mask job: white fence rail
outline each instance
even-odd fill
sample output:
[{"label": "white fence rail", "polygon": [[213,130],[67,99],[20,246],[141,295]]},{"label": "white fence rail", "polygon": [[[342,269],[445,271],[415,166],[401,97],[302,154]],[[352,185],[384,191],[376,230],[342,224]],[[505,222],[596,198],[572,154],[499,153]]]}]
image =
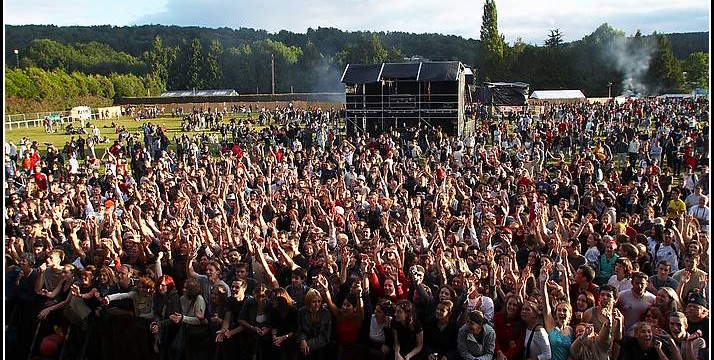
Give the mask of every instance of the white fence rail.
[{"label": "white fence rail", "polygon": [[[61,124],[70,123],[74,121],[70,116],[70,112],[65,111],[63,112],[48,112],[24,114],[7,115],[4,124],[6,130],[11,131],[15,129],[43,126],[44,119],[46,117],[59,114]],[[98,118],[98,114],[93,112],[90,116],[90,120],[94,120]]]}]

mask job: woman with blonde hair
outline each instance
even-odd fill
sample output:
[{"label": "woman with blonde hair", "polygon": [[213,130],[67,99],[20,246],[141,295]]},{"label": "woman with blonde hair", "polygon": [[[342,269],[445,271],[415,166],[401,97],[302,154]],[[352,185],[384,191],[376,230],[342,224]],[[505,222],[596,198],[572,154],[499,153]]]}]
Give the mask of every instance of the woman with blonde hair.
[{"label": "woman with blonde hair", "polygon": [[[547,280],[553,264],[549,264],[549,266],[544,268],[540,275],[540,280],[542,285],[541,292],[543,297],[541,301],[544,321],[544,327],[547,333],[550,349],[552,359],[559,360],[567,360],[574,332],[570,325],[570,320],[572,319],[573,311],[572,307],[568,301],[556,301],[553,312],[551,308],[550,289],[558,287],[553,280]],[[554,296],[558,293],[556,289]],[[555,317],[552,313],[555,312]]]},{"label": "woman with blonde hair", "polygon": [[332,326],[332,318],[329,310],[322,307],[323,300],[319,291],[314,289],[309,289],[305,296],[305,306],[298,310],[298,317],[296,339],[298,343],[298,359],[308,359],[321,360],[326,358],[327,346],[331,338]]}]

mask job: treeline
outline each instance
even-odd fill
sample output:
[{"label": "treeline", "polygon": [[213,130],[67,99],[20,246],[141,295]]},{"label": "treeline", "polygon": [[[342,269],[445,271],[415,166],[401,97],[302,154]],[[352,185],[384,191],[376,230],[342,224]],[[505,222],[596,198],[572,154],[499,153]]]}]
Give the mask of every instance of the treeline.
[{"label": "treeline", "polygon": [[[49,100],[54,104],[56,100],[88,95],[110,100],[117,97],[155,95],[165,90],[206,89],[234,89],[242,93],[332,92],[344,89],[338,81],[347,63],[402,62],[414,57],[432,60],[459,60],[473,67],[479,84],[485,81],[523,81],[531,84],[531,89],[581,89],[588,96],[606,96],[611,82],[613,95],[633,89],[654,93],[688,91],[695,87],[708,87],[708,33],[635,35],[630,37],[604,23],[591,34],[578,41],[566,44],[557,30],[545,36],[543,47],[519,42],[506,46],[498,61],[485,61],[481,53],[480,41],[436,34],[415,34],[400,32],[347,32],[332,28],[309,29],[304,35],[283,31],[274,34],[252,29],[214,29],[155,25],[128,27],[95,26],[91,27],[21,26],[6,26],[6,72],[6,112],[21,99]],[[21,69],[15,69],[17,60]]]}]

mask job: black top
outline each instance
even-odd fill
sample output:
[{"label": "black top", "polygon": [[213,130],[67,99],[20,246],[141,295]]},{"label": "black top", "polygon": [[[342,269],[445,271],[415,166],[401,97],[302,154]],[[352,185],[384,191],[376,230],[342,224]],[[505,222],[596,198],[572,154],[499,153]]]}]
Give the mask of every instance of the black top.
[{"label": "black top", "polygon": [[440,329],[438,325],[438,321],[436,317],[432,316],[425,322],[424,329],[424,349],[427,354],[437,353],[442,355],[446,355],[449,360],[458,358],[457,353],[458,326],[452,321],[449,322],[444,329]]},{"label": "black top", "polygon": [[[400,347],[400,353],[403,357],[410,352],[416,347],[417,343],[417,334],[421,333],[423,330],[422,326],[416,319],[413,325],[413,329],[410,329],[397,321],[392,321],[391,327],[397,334],[397,339],[395,339],[395,343],[398,340]],[[422,353],[424,353],[422,349]]]},{"label": "black top", "polygon": [[[642,349],[638,343],[637,339],[632,337],[628,337],[623,339],[621,343],[621,350],[622,360],[658,360],[659,358],[656,348],[652,347],[648,349]],[[663,345],[662,349],[668,358],[670,358],[671,352],[669,348]]]}]

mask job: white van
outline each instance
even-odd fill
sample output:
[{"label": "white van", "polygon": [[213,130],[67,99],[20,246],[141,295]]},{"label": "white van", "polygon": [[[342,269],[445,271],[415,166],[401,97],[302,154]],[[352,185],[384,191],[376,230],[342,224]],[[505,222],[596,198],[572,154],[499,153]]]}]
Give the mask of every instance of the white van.
[{"label": "white van", "polygon": [[70,118],[74,121],[79,120],[83,122],[90,119],[91,119],[92,112],[91,114],[91,108],[87,106],[76,106],[78,107],[73,107],[70,112]]}]

